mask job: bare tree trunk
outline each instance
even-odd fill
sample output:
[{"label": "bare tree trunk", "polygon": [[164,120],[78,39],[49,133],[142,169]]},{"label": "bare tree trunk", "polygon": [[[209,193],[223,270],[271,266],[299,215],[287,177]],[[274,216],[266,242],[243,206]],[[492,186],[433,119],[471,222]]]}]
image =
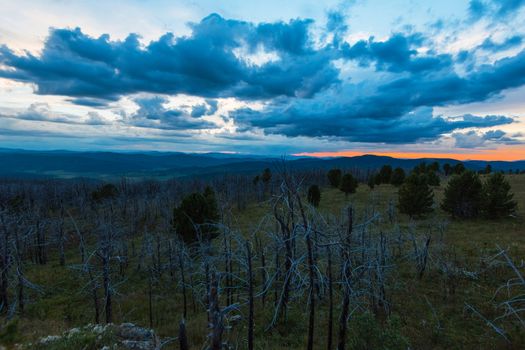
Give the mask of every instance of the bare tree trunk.
[{"label": "bare tree trunk", "polygon": [[2,222],[4,234],[2,244],[2,255],[0,258],[1,282],[0,283],[0,300],[1,304],[0,307],[2,311],[7,311],[9,307],[8,290],[8,283],[9,273],[8,275],[9,267],[9,233],[7,227],[5,226],[5,222]]},{"label": "bare tree trunk", "polygon": [[254,309],[253,282],[252,259],[252,255],[249,242],[247,242],[246,245],[247,260],[248,268],[248,283],[249,305],[248,328],[248,350],[253,350],[254,342]]},{"label": "bare tree trunk", "polygon": [[339,322],[339,331],[338,350],[344,350],[346,346],[347,321],[349,312],[350,294],[350,253],[351,237],[353,229],[353,207],[348,207],[348,222],[347,233],[342,249],[343,264],[342,268],[343,290],[343,298],[341,312]]},{"label": "bare tree trunk", "polygon": [[185,323],[185,322],[184,318],[179,324],[179,337],[178,335],[179,340],[179,344],[180,350],[189,350],[189,348],[187,338]]},{"label": "bare tree trunk", "polygon": [[258,240],[258,244],[261,258],[261,280],[262,286],[261,301],[264,308],[265,304],[266,296],[267,290],[266,292],[267,285],[266,270],[265,251],[261,244],[260,240]]},{"label": "bare tree trunk", "polygon": [[149,318],[149,327],[152,328],[153,328],[153,310],[152,291],[152,272],[150,268],[150,271],[148,281],[148,298]]},{"label": "bare tree trunk", "polygon": [[346,334],[347,322],[349,310],[349,291],[347,286],[344,287],[344,292],[341,312],[339,322],[339,337],[337,350],[344,350],[346,346]]},{"label": "bare tree trunk", "polygon": [[109,259],[107,257],[103,257],[103,281],[105,297],[105,311],[106,323],[112,323],[112,293],[110,287]]},{"label": "bare tree trunk", "polygon": [[100,317],[99,302],[97,289],[97,285],[95,280],[93,277],[90,267],[88,267],[88,273],[90,281],[92,296],[93,301],[94,305],[95,315],[95,323],[98,324],[100,323]]},{"label": "bare tree trunk", "polygon": [[185,320],[187,317],[187,300],[186,285],[184,267],[182,253],[183,255],[182,248],[181,249],[179,253],[179,262],[181,273],[182,292],[183,296],[183,319]]},{"label": "bare tree trunk", "polygon": [[327,269],[328,279],[329,306],[328,322],[327,341],[327,350],[332,350],[333,330],[333,292],[332,269],[332,263],[331,250],[329,246],[327,250],[328,265]]},{"label": "bare tree trunk", "polygon": [[314,329],[315,315],[315,286],[313,254],[312,248],[312,244],[310,236],[310,232],[306,232],[306,237],[308,253],[309,275],[309,290],[309,314],[308,333],[308,337],[307,350],[313,350]]},{"label": "bare tree trunk", "polygon": [[210,314],[212,330],[211,335],[211,350],[222,350],[222,337],[224,330],[223,315],[219,305],[219,286],[217,277],[215,272],[211,276],[210,288],[209,290]]}]

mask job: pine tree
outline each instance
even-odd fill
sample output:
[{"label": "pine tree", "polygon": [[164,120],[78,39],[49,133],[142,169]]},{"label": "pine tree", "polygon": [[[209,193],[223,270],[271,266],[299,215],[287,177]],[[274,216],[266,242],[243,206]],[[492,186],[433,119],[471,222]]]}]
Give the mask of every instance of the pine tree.
[{"label": "pine tree", "polygon": [[483,187],[479,175],[469,170],[467,170],[451,178],[445,190],[444,197],[442,204],[442,209],[456,217],[465,218],[470,218],[478,216],[482,208]]},{"label": "pine tree", "polygon": [[453,173],[458,175],[466,171],[466,169],[463,163],[459,162],[461,163],[457,163],[453,168]]},{"label": "pine tree", "polygon": [[261,178],[262,182],[266,185],[269,183],[272,177],[271,169],[267,168],[263,171]]},{"label": "pine tree", "polygon": [[318,185],[311,185],[308,190],[307,197],[308,202],[314,207],[318,207],[321,197],[321,193]]},{"label": "pine tree", "polygon": [[341,183],[342,171],[339,169],[335,169],[335,168],[328,171],[327,175],[329,182],[332,187],[339,187],[340,183]]},{"label": "pine tree", "polygon": [[427,181],[427,177],[423,174],[412,173],[405,181],[399,190],[398,199],[398,206],[401,213],[408,214],[411,218],[415,216],[419,216],[432,211],[433,201],[434,195],[432,190]]},{"label": "pine tree", "polygon": [[340,190],[345,193],[345,197],[346,196],[350,193],[355,193],[358,186],[358,181],[354,178],[352,174],[348,173],[342,177],[341,181]]},{"label": "pine tree", "polygon": [[385,165],[380,169],[379,176],[381,180],[381,183],[387,184],[391,182],[392,172],[393,172],[392,168],[393,167],[389,165]]},{"label": "pine tree", "polygon": [[214,191],[209,187],[207,187],[203,193],[193,193],[183,198],[182,202],[178,207],[174,209],[174,213],[173,224],[176,231],[186,243],[190,244],[199,241],[199,235],[202,240],[210,240],[214,238],[218,235],[218,230],[215,224],[219,218],[218,207]]},{"label": "pine tree", "polygon": [[405,178],[406,177],[405,172],[402,168],[398,167],[399,168],[395,168],[392,174],[391,179],[391,184],[395,186],[399,186],[404,182]]},{"label": "pine tree", "polygon": [[483,203],[484,215],[489,218],[499,218],[511,215],[516,211],[517,205],[516,201],[513,200],[513,195],[510,191],[511,187],[508,181],[506,180],[504,175],[500,173],[493,173],[483,185],[483,196],[484,194]]}]

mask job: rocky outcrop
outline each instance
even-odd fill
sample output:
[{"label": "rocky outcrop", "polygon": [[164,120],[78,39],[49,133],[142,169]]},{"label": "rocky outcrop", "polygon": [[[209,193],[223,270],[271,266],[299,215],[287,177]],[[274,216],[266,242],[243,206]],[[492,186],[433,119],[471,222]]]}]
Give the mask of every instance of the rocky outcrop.
[{"label": "rocky outcrop", "polygon": [[160,342],[158,338],[155,334],[153,330],[139,327],[131,323],[125,323],[115,327],[115,334],[119,341],[125,349],[134,350],[155,350],[160,349]]},{"label": "rocky outcrop", "polygon": [[93,348],[103,350],[160,350],[160,340],[153,330],[140,327],[130,323],[124,323],[119,325],[112,324],[102,325],[88,325],[83,327],[70,329],[61,335],[52,335],[42,338],[35,344],[27,344],[25,348],[29,349],[48,350],[70,348]]}]

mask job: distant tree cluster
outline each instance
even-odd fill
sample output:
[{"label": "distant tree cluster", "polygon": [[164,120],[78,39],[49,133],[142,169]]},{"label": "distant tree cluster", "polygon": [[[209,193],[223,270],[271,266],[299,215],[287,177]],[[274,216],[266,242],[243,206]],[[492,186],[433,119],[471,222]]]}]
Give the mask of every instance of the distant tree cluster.
[{"label": "distant tree cluster", "polygon": [[[454,172],[453,176],[449,181],[445,190],[444,197],[441,208],[455,217],[462,218],[473,218],[481,216],[493,219],[511,215],[515,212],[517,204],[513,199],[510,185],[501,172],[494,173],[483,183],[478,174],[470,170],[466,170],[462,163],[458,163],[452,168],[446,164],[443,168],[445,173]],[[423,215],[433,210],[434,195],[431,186],[438,186],[440,181],[438,173],[439,167],[437,162],[427,166],[423,163],[415,167],[411,174],[399,188],[398,205],[400,212],[407,214],[411,217]],[[492,173],[490,166],[484,169],[484,173]]]},{"label": "distant tree cluster", "polygon": [[342,169],[330,169],[327,174],[328,180],[331,186],[335,188],[339,188],[347,197],[351,193],[355,193],[358,186],[358,181],[351,173],[347,173],[343,175]]},{"label": "distant tree cluster", "polygon": [[391,165],[384,165],[377,174],[369,177],[368,181],[368,185],[372,190],[376,185],[385,184],[391,184],[395,186],[400,186],[404,182],[406,175],[404,169],[398,167],[393,169]]},{"label": "distant tree cluster", "polygon": [[517,207],[517,203],[513,200],[513,196],[510,185],[501,172],[493,173],[483,184],[478,174],[471,171],[465,171],[459,175],[455,175],[449,182],[445,190],[445,196],[442,205],[442,209],[454,216],[460,218],[473,218],[481,216],[493,219],[513,215]]},{"label": "distant tree cluster", "polygon": [[440,167],[438,162],[434,162],[428,165],[424,162],[422,162],[413,169],[412,173],[420,175],[426,177],[427,183],[431,186],[440,186],[440,179],[439,175]]},{"label": "distant tree cluster", "polygon": [[262,184],[262,197],[265,197],[269,190],[271,181],[272,179],[272,173],[270,169],[269,168],[265,168],[262,173],[263,174],[257,175],[255,176],[252,181],[254,186],[259,187],[261,182]]},{"label": "distant tree cluster", "polygon": [[453,166],[448,163],[445,163],[443,166],[443,172],[445,176],[448,176],[456,174],[460,174],[464,171],[466,170],[466,169],[463,163],[459,162],[460,163],[457,163]]}]

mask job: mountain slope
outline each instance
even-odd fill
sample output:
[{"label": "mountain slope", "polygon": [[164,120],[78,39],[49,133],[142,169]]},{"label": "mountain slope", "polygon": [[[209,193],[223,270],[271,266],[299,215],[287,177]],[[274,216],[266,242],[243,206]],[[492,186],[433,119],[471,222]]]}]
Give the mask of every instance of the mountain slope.
[{"label": "mountain slope", "polygon": [[[0,149],[0,176],[7,177],[90,177],[94,178],[127,176],[132,177],[171,177],[212,176],[220,174],[243,174],[258,173],[267,167],[278,170],[282,161],[278,156],[274,158],[255,156],[246,156],[222,154],[201,154],[144,152],[128,153],[106,152],[33,151]],[[385,164],[406,169],[410,169],[421,162],[429,162],[438,161],[442,165],[446,163],[453,165],[460,161],[452,159],[402,159],[383,156],[364,155],[354,157],[324,158],[293,158],[287,161],[287,166],[291,169],[302,170],[339,168],[348,169],[376,170]],[[525,170],[525,160],[512,162],[498,161],[464,161],[465,166],[474,170],[482,169],[489,163],[494,170]]]}]

